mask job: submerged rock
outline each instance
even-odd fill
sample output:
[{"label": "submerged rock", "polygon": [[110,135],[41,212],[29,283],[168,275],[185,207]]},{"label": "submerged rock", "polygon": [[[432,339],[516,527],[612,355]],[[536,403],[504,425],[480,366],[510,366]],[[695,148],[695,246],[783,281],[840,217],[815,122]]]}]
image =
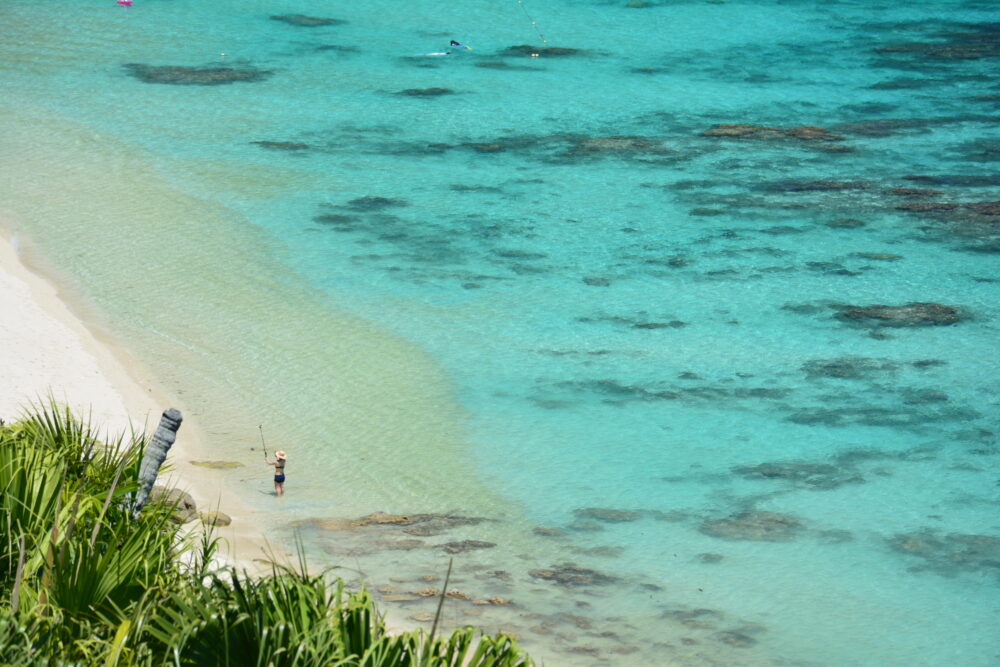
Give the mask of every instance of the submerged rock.
[{"label": "submerged rock", "polygon": [[951,575],[963,572],[985,572],[1000,577],[1000,537],[992,535],[953,533],[946,534],[930,529],[898,534],[886,540],[888,544],[894,550],[904,554],[922,559],[925,563],[924,569],[935,571],[941,574]]},{"label": "submerged rock", "polygon": [[938,34],[942,41],[920,42],[911,42],[887,45],[876,48],[874,52],[882,54],[903,54],[914,57],[937,61],[971,60],[1000,57],[1000,41],[998,37],[997,22],[982,22],[961,24],[965,31],[959,32],[952,31]]},{"label": "submerged rock", "polygon": [[725,631],[717,634],[716,637],[723,643],[736,648],[748,648],[753,646],[758,642],[754,638],[744,633],[736,631]]},{"label": "submerged rock", "polygon": [[932,302],[915,302],[899,306],[892,306],[879,304],[868,306],[844,306],[836,315],[839,320],[869,325],[895,327],[947,326],[960,322],[963,318],[957,308]]},{"label": "submerged rock", "polygon": [[819,359],[807,361],[801,368],[808,377],[825,377],[839,379],[864,379],[880,374],[894,372],[899,369],[899,364],[890,360],[860,357],[843,357],[834,359]]},{"label": "submerged rock", "polygon": [[919,213],[937,212],[948,211],[953,211],[959,209],[959,204],[951,202],[908,202],[896,206],[896,209],[910,212]]},{"label": "submerged rock", "polygon": [[426,587],[421,589],[410,592],[419,597],[436,597],[440,595],[442,590],[431,587]]},{"label": "submerged rock", "polygon": [[[477,525],[487,519],[476,517],[469,517],[447,514],[389,514],[377,512],[349,521],[349,527],[358,528],[372,526],[411,526],[415,524],[431,524],[434,529],[442,532],[448,529],[461,526]],[[404,530],[410,534],[416,533]]]},{"label": "submerged rock", "polygon": [[469,146],[477,152],[484,153],[491,153],[502,152],[506,150],[505,146],[499,143],[474,143]]},{"label": "submerged rock", "polygon": [[723,614],[717,610],[702,608],[694,609],[670,609],[666,610],[662,613],[662,617],[681,624],[686,627],[698,629],[711,629],[716,627],[716,622],[722,620]]},{"label": "submerged rock", "polygon": [[283,15],[271,15],[270,19],[276,21],[299,27],[318,27],[340,25],[346,24],[347,21],[339,19],[319,17],[314,17],[301,14],[285,14]]},{"label": "submerged rock", "polygon": [[864,477],[850,467],[844,467],[823,463],[793,462],[772,462],[751,466],[741,466],[733,468],[734,473],[746,479],[780,480],[815,489],[821,489],[825,490],[838,488],[846,484],[861,483],[865,481]]},{"label": "submerged rock", "polygon": [[262,70],[251,67],[230,67],[216,66],[196,67],[178,66],[170,65],[158,66],[134,63],[123,65],[130,75],[146,83],[153,83],[179,85],[222,85],[240,82],[254,82],[263,80],[271,76],[273,72],[269,70]]},{"label": "submerged rock", "polygon": [[461,540],[463,541],[450,542],[440,545],[448,554],[455,554],[480,549],[492,548],[496,546],[496,543],[476,540]]},{"label": "submerged rock", "polygon": [[832,181],[828,180],[812,181],[787,180],[765,184],[764,189],[768,191],[777,192],[823,192],[857,190],[864,190],[870,188],[870,184],[865,182],[847,181]]},{"label": "submerged rock", "polygon": [[603,545],[592,547],[572,547],[571,550],[574,553],[588,556],[592,556],[608,558],[617,558],[621,556],[624,551],[624,547]]},{"label": "submerged rock", "polygon": [[370,195],[353,199],[347,202],[347,207],[355,210],[366,211],[379,211],[388,208],[410,206],[406,200],[397,198],[390,198]]},{"label": "submerged rock", "polygon": [[324,44],[316,47],[315,51],[328,52],[333,52],[343,54],[349,54],[356,53],[360,50],[354,46],[350,46],[334,44]]},{"label": "submerged rock", "polygon": [[863,221],[851,218],[838,218],[830,221],[825,224],[829,227],[844,229],[851,229],[865,227],[866,223]]},{"label": "submerged rock", "polygon": [[523,44],[509,47],[500,52],[500,56],[523,57],[535,57],[539,56],[554,57],[561,57],[582,55],[586,52],[578,49],[563,47],[537,47],[530,45]]},{"label": "submerged rock", "polygon": [[412,89],[406,89],[395,93],[399,95],[417,97],[434,97],[453,94],[456,92],[452,89],[440,87],[430,87],[432,88]]},{"label": "submerged rock", "polygon": [[894,187],[886,190],[886,194],[909,197],[923,197],[938,196],[944,194],[943,191],[934,189],[926,188]]},{"label": "submerged rock", "polygon": [[594,276],[590,276],[583,278],[583,282],[588,285],[593,286],[607,287],[612,284],[610,279],[604,277]]},{"label": "submerged rock", "polygon": [[853,256],[874,261],[897,261],[903,258],[900,254],[889,253],[861,252],[852,253]]},{"label": "submerged rock", "polygon": [[670,151],[658,141],[646,137],[636,136],[623,136],[591,137],[577,139],[570,148],[571,152],[586,153],[626,154],[649,153],[665,153]]},{"label": "submerged rock", "polygon": [[705,520],[698,529],[703,533],[715,537],[732,540],[771,541],[778,542],[794,540],[802,528],[801,521],[789,515],[762,511],[746,511],[721,519]]},{"label": "submerged rock", "polygon": [[923,130],[926,126],[926,121],[922,119],[878,119],[841,124],[834,128],[838,131],[856,135],[872,137],[887,137],[904,130]]},{"label": "submerged rock", "polygon": [[281,141],[254,141],[249,143],[271,150],[290,151],[300,151],[309,149],[310,145],[305,143]]},{"label": "submerged rock", "polygon": [[531,570],[528,574],[534,578],[552,582],[564,586],[579,586],[602,585],[613,583],[619,579],[613,576],[604,574],[594,570],[566,565],[564,566],[557,566],[550,569]]},{"label": "submerged rock", "polygon": [[641,518],[641,513],[636,511],[611,509],[607,508],[583,508],[574,510],[574,515],[583,520],[592,519],[609,523],[630,522]]},{"label": "submerged rock", "polygon": [[718,124],[701,133],[701,136],[727,138],[765,140],[779,140],[790,139],[819,142],[842,141],[844,137],[832,133],[825,128],[816,126],[800,126],[786,129],[782,128],[747,124]]}]

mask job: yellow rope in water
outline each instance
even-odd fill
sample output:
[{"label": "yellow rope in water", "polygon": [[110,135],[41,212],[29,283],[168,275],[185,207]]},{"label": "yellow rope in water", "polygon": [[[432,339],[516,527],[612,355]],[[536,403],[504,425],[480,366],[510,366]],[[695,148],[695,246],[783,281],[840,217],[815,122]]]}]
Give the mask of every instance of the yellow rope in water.
[{"label": "yellow rope in water", "polygon": [[[523,12],[531,24],[535,29],[543,44],[543,45],[547,46],[548,42],[538,27],[537,23],[530,15],[523,1],[524,0],[517,0],[517,3],[521,8]],[[530,54],[534,57],[538,57],[538,54]]]}]

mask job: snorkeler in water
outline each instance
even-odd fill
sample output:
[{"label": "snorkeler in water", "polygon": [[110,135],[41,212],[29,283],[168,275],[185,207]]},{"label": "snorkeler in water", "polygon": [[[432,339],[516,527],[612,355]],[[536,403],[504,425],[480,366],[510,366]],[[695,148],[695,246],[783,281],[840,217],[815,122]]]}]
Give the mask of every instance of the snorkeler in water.
[{"label": "snorkeler in water", "polygon": [[[430,57],[437,57],[451,55],[453,51],[449,50],[448,51],[434,52],[416,54],[417,56]],[[450,46],[454,49],[472,50],[472,47],[461,43],[455,40],[450,40]]]}]

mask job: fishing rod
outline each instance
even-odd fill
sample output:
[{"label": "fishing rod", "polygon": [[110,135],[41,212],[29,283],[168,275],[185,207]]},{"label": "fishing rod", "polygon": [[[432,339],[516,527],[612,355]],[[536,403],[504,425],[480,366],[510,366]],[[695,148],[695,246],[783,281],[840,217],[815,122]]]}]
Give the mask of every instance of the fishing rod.
[{"label": "fishing rod", "polygon": [[267,458],[266,443],[265,443],[263,434],[262,429],[262,424],[258,426],[260,434],[261,442],[262,440],[263,454],[266,462]]}]

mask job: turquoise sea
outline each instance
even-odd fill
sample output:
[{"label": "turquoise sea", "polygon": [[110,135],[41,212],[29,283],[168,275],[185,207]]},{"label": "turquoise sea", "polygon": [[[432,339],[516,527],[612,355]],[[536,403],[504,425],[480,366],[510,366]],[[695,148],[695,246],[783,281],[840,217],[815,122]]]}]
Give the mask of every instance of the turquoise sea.
[{"label": "turquoise sea", "polygon": [[[425,624],[450,557],[455,566],[444,620],[512,631],[548,665],[994,665],[1000,663],[1000,447],[997,442],[1000,379],[1000,15],[994,2],[569,0],[253,1],[136,0],[129,9],[108,0],[3,0],[0,4],[0,219],[49,259],[84,314],[110,332],[199,426],[212,458],[248,464],[225,475],[287,547],[300,538],[311,560],[377,592],[395,623]],[[287,496],[278,502],[258,458],[258,423],[273,446],[289,450]],[[376,510],[409,516],[402,525],[347,525]],[[437,57],[452,38],[473,47]]]}]

